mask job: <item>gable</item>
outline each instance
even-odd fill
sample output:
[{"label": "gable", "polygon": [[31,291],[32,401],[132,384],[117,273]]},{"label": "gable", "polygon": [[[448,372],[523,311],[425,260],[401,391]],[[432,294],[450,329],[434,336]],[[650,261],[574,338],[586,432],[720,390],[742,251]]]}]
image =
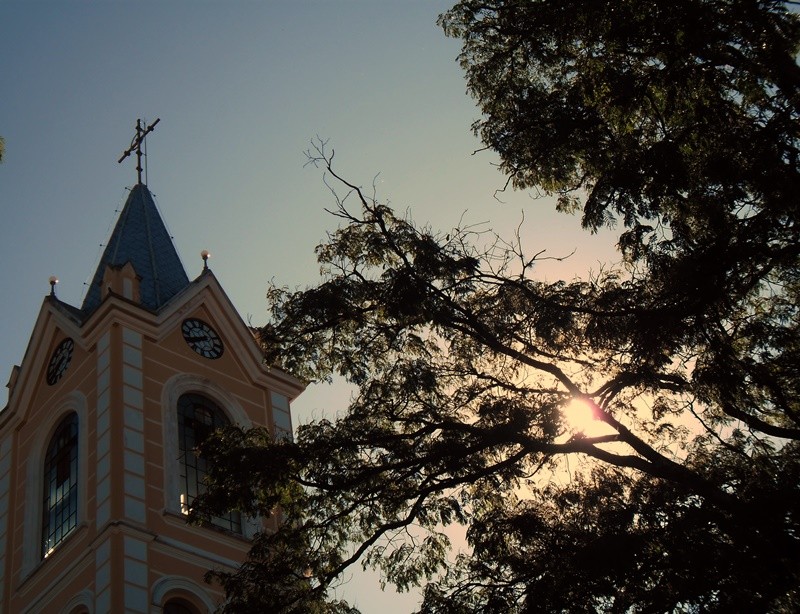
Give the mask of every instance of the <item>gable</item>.
[{"label": "gable", "polygon": [[47,406],[55,403],[68,391],[81,389],[95,366],[90,358],[90,349],[82,335],[82,331],[73,309],[52,296],[48,296],[42,304],[21,364],[15,368],[9,386],[8,406],[0,413],[0,426],[4,426],[9,422],[29,419],[32,410],[47,411]]},{"label": "gable", "polygon": [[296,398],[305,387],[303,383],[282,371],[264,366],[261,349],[251,329],[243,321],[211,271],[207,270],[164,311],[158,341],[159,346],[172,352],[171,356],[189,370],[212,374],[217,378],[228,381],[230,385],[241,384],[265,386],[291,399]]}]

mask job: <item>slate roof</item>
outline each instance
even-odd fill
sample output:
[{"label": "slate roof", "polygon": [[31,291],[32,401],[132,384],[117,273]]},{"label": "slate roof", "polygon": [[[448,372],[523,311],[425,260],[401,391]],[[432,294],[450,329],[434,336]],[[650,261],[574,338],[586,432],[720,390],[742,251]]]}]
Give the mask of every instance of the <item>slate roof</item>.
[{"label": "slate roof", "polygon": [[189,284],[189,279],[147,187],[140,183],[132,189],[105,249],[84,300],[81,309],[87,316],[101,304],[101,283],[107,266],[121,267],[129,261],[140,279],[141,304],[154,311],[158,309]]}]

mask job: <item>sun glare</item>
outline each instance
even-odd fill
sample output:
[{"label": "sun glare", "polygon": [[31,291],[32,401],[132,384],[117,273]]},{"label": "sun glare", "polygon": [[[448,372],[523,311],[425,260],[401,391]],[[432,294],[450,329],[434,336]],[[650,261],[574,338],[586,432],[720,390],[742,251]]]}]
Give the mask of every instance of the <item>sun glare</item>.
[{"label": "sun glare", "polygon": [[574,433],[582,433],[588,437],[598,436],[609,433],[611,430],[608,425],[597,419],[595,411],[587,401],[575,398],[564,408],[564,417],[568,425]]}]

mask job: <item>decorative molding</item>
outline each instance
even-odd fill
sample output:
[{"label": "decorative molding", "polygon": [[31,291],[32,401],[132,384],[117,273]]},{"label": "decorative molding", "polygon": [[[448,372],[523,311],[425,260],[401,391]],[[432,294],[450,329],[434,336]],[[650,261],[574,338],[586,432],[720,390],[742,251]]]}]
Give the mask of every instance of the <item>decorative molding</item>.
[{"label": "decorative molding", "polygon": [[148,570],[148,543],[127,535],[123,535],[123,575],[124,579],[123,592],[126,612],[141,612],[146,613],[148,608],[147,601],[148,590],[147,586]]},{"label": "decorative molding", "polygon": [[94,614],[94,595],[89,589],[85,589],[67,601],[60,611],[61,614],[72,614],[77,608],[82,607],[86,609],[89,614]]},{"label": "decorative molding", "polygon": [[[209,613],[216,610],[217,606],[211,599],[201,586],[185,577],[179,576],[171,575],[169,576],[163,576],[154,582],[151,588],[153,611],[154,614],[160,612],[167,598],[172,597],[180,597],[188,594],[200,601]],[[171,595],[174,592],[178,594]]]},{"label": "decorative molding", "polygon": [[26,577],[38,567],[41,560],[40,551],[41,541],[43,476],[44,462],[48,445],[62,419],[70,413],[76,413],[78,417],[78,516],[76,529],[80,527],[87,517],[86,510],[88,470],[88,411],[86,397],[81,392],[73,391],[64,396],[55,406],[51,412],[42,412],[43,420],[34,438],[30,456],[27,460],[26,474],[23,559],[22,564],[22,577]]},{"label": "decorative molding", "polygon": [[111,397],[110,388],[111,377],[110,356],[110,331],[107,330],[97,341],[97,371],[96,442],[96,469],[95,473],[96,497],[95,526],[99,530],[111,519],[111,433],[110,429],[111,419],[110,401]]},{"label": "decorative molding", "polygon": [[143,338],[141,332],[122,326],[122,351],[123,355],[122,374],[123,408],[123,439],[125,446],[123,460],[124,511],[126,518],[143,524],[147,521],[145,477],[137,468],[146,466],[144,451],[144,380],[142,368],[142,352]]},{"label": "decorative molding", "polygon": [[[180,459],[177,408],[178,399],[185,393],[196,393],[207,397],[221,408],[232,423],[245,428],[251,428],[253,424],[238,401],[233,395],[210,379],[191,374],[181,373],[173,376],[163,385],[161,398],[164,459],[163,457],[164,480],[164,508],[166,512],[182,516],[180,497],[181,492],[180,477]],[[245,521],[242,523],[245,537],[252,538],[257,530],[259,523]]]},{"label": "decorative molding", "polygon": [[98,614],[104,614],[109,611],[110,607],[111,591],[111,544],[110,539],[106,538],[103,542],[96,546],[95,553],[95,590],[98,591],[96,603]]}]

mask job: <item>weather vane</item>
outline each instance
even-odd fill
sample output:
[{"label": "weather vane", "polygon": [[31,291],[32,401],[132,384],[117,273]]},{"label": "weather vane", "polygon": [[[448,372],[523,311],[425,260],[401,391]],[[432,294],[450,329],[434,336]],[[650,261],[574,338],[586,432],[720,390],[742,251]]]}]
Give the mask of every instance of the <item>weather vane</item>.
[{"label": "weather vane", "polygon": [[135,151],[137,156],[137,180],[140,185],[142,182],[142,145],[147,134],[153,131],[155,127],[159,122],[161,118],[157,118],[151,125],[145,128],[143,120],[137,119],[136,130],[136,134],[131,142],[130,146],[122,155],[118,161],[120,163]]}]

